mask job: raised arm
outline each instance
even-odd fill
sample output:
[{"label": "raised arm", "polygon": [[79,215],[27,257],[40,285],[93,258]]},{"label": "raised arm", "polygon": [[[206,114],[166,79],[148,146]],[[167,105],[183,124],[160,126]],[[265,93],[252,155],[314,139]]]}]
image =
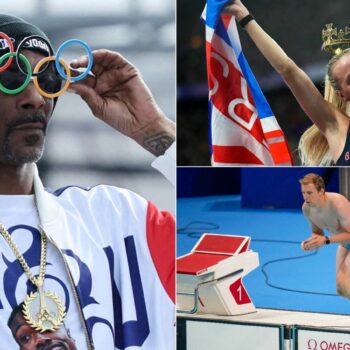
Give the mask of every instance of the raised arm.
[{"label": "raised arm", "polygon": [[[251,20],[245,27],[248,34],[261,52],[273,67],[282,77],[296,98],[299,104],[312,121],[328,139],[329,133],[336,133],[340,126],[341,121],[345,116],[335,107],[326,101],[306,73],[295,64],[286,54],[282,49],[260,26],[255,20]],[[227,5],[223,12],[236,16],[237,21],[241,20],[249,14],[248,9],[242,4],[240,0],[235,0],[234,3]]]},{"label": "raised arm", "polygon": [[[119,53],[107,50],[97,50],[93,52],[94,64],[92,71],[94,75],[71,85],[70,89],[74,91],[82,97],[88,105],[95,116],[122,133],[133,139],[146,149],[157,157],[163,154],[175,140],[175,124],[165,116],[156,103],[149,89],[144,82],[137,68],[128,61]],[[88,57],[84,56],[70,63],[73,68],[79,68],[86,67],[88,62]]]}]

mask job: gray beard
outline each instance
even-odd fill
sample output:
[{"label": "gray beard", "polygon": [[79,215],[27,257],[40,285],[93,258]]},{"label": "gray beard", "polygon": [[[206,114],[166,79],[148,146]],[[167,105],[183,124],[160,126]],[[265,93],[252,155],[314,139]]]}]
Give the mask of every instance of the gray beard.
[{"label": "gray beard", "polygon": [[44,150],[44,143],[41,145],[35,146],[39,139],[38,135],[30,135],[26,136],[25,140],[28,146],[34,146],[31,150],[26,152],[14,149],[11,145],[10,140],[10,135],[12,130],[17,126],[24,122],[42,122],[44,126],[44,137],[46,134],[46,126],[47,128],[46,120],[44,116],[40,114],[29,116],[24,116],[20,117],[13,122],[8,125],[4,138],[4,142],[2,148],[3,153],[4,161],[12,165],[24,165],[22,164],[37,162],[42,157]]},{"label": "gray beard", "polygon": [[[43,154],[44,150],[44,146],[43,144],[41,148],[39,146],[30,152],[27,153],[14,150],[11,146],[8,138],[6,138],[2,148],[5,162],[14,165],[21,165],[23,164],[36,162],[40,160]],[[28,143],[34,143],[34,138],[37,139],[35,136],[29,136],[28,139]]]}]

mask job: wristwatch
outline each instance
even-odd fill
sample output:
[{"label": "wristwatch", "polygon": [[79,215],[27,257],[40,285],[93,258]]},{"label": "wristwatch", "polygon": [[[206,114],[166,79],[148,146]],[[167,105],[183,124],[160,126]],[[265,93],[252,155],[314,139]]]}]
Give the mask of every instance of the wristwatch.
[{"label": "wristwatch", "polygon": [[328,236],[325,236],[325,243],[323,244],[327,245],[331,243],[331,242]]}]

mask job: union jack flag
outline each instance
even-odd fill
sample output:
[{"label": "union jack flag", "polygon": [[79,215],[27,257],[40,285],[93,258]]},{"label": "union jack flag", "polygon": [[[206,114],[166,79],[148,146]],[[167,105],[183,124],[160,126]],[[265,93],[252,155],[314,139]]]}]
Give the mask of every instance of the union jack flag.
[{"label": "union jack flag", "polygon": [[225,0],[207,0],[207,4],[202,15],[206,25],[206,53],[209,94],[209,102],[211,160],[212,166],[267,165],[293,165],[291,155],[283,133],[243,54],[234,17],[221,14],[222,8],[231,1]]}]

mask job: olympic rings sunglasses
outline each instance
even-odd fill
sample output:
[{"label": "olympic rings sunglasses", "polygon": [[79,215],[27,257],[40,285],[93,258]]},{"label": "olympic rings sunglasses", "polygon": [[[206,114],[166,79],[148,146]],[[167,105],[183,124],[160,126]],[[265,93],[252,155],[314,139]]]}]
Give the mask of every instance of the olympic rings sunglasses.
[{"label": "olympic rings sunglasses", "polygon": [[[53,55],[53,50],[50,44],[45,38],[35,35],[24,38],[18,46],[15,53],[13,44],[10,38],[4,33],[0,32],[0,36],[7,41],[10,52],[0,56],[0,91],[9,94],[18,94],[24,90],[32,80],[41,95],[45,97],[52,98],[58,97],[66,91],[71,83],[83,79],[89,74],[93,64],[93,57],[91,49],[85,42],[77,39],[68,40],[61,45],[58,50],[56,56]],[[88,64],[84,72],[76,76],[72,76],[70,66],[60,57],[64,48],[73,44],[78,44],[83,46],[89,57]],[[29,61],[20,51],[29,40],[34,40],[38,39],[46,44],[49,51],[49,56],[44,58],[37,63],[33,71]]]}]

